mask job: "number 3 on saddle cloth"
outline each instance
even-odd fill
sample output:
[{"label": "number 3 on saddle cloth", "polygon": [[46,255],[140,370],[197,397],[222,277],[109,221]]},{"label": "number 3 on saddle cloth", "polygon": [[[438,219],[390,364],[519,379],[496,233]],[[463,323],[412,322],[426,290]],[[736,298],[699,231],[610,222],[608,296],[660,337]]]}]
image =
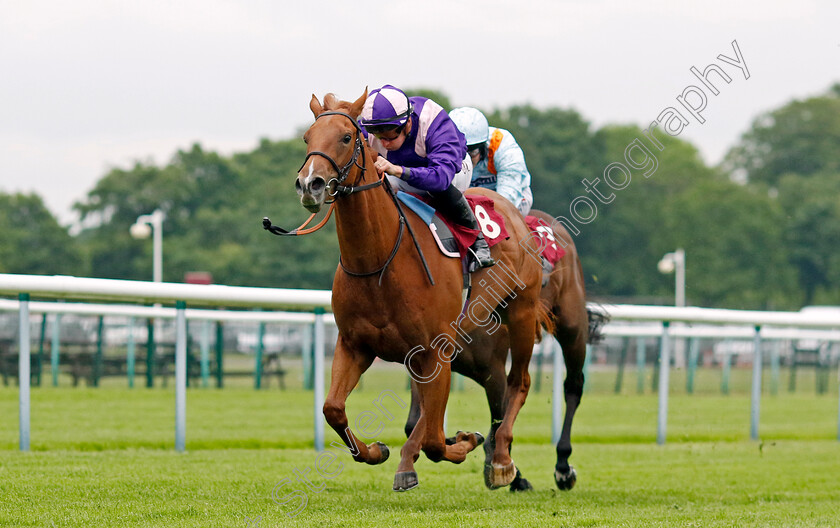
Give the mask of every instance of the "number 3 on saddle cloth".
[{"label": "number 3 on saddle cloth", "polygon": [[[460,225],[448,222],[435,213],[435,209],[414,194],[398,191],[397,198],[418,215],[429,228],[442,254],[454,258],[461,258],[464,271],[467,264],[466,258],[467,250],[476,239],[478,232]],[[485,196],[465,194],[487,243],[491,247],[508,238],[508,236],[503,217],[495,210],[493,200]],[[530,230],[538,236],[537,241],[543,261],[544,281],[557,262],[564,256],[565,252],[557,243],[552,229],[544,220],[528,215],[525,219]]]},{"label": "number 3 on saddle cloth", "polygon": [[525,221],[531,232],[539,236],[538,242],[540,249],[540,254],[544,261],[544,269],[547,265],[552,271],[556,264],[566,253],[564,249],[558,245],[553,229],[548,223],[541,219],[533,216],[526,216]]}]

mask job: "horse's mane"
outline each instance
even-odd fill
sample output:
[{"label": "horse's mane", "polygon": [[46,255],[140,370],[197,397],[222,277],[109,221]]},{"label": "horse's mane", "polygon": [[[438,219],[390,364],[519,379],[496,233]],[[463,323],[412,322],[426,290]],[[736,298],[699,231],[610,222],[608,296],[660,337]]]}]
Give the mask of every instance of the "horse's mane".
[{"label": "horse's mane", "polygon": [[341,100],[333,93],[327,93],[324,97],[323,105],[313,93],[310,103],[310,108],[316,118],[325,112],[338,112],[346,114],[350,116],[355,120],[361,112],[367,97],[368,92],[367,87],[363,94],[355,101],[345,101]]},{"label": "horse's mane", "polygon": [[324,102],[323,109],[326,111],[349,111],[353,103],[349,101],[345,101],[341,100],[333,93],[329,93],[324,96]]}]

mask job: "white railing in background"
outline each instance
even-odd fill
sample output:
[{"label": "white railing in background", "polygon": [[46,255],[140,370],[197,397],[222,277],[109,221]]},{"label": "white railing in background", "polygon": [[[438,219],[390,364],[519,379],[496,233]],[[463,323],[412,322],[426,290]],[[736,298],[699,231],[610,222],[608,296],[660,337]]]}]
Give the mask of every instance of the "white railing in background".
[{"label": "white railing in background", "polygon": [[[681,307],[614,305],[600,307],[609,313],[612,321],[624,321],[659,322],[660,352],[659,402],[658,407],[657,444],[664,444],[666,437],[671,346],[672,337],[709,337],[713,330],[710,324],[727,326],[720,329],[722,336],[736,332],[740,333],[751,332],[753,343],[753,365],[751,389],[750,438],[756,441],[759,437],[759,428],[762,368],[762,350],[761,343],[763,339],[820,339],[837,342],[840,328],[840,320],[836,315],[827,313],[772,312]],[[626,328],[613,324],[605,327],[605,335],[639,336],[644,334],[635,329]],[[695,328],[683,325],[674,328],[671,323],[701,323],[701,327]],[[840,441],[840,397],[838,403],[838,426],[837,437]],[[645,325],[644,331],[651,331],[650,325]],[[802,329],[823,329],[823,331],[804,330]],[[741,329],[732,327],[741,324]]]},{"label": "white railing in background", "polygon": [[[29,327],[30,295],[51,299],[79,299],[142,303],[175,303],[176,335],[175,361],[176,423],[175,447],[179,452],[185,449],[186,371],[186,303],[202,306],[269,308],[293,308],[314,310],[315,339],[314,377],[316,381],[314,400],[315,426],[315,445],[318,450],[323,450],[323,427],[321,416],[323,402],[324,310],[330,306],[331,291],[281,289],[164,283],[103,279],[96,279],[65,276],[43,276],[0,274],[0,295],[17,295],[20,315],[19,372],[19,407],[20,449],[28,452],[30,441],[30,351]],[[218,315],[206,310],[200,314],[211,319]],[[252,321],[268,314],[253,313]],[[55,306],[59,312],[67,306]],[[150,309],[137,307],[138,312]],[[150,310],[168,310],[155,307]],[[173,312],[169,309],[165,316]]]},{"label": "white railing in background", "polygon": [[16,295],[23,293],[43,298],[56,299],[86,299],[102,301],[118,301],[136,303],[164,303],[173,304],[179,300],[201,306],[256,307],[279,309],[300,309],[329,308],[331,296],[330,291],[290,289],[279,289],[214,285],[203,285],[86,278],[66,276],[45,276],[0,274],[0,295]]},{"label": "white railing in background", "polygon": [[689,307],[679,308],[663,306],[602,305],[609,313],[612,320],[637,321],[659,321],[720,324],[735,324],[755,326],[765,326],[811,328],[840,328],[840,322],[836,315],[825,313],[783,312],[754,311]]},{"label": "white railing in background", "polygon": [[[321,410],[323,403],[324,338],[323,325],[331,318],[323,312],[330,307],[331,292],[324,291],[162,283],[60,276],[40,276],[0,274],[0,295],[18,296],[18,301],[2,301],[1,307],[11,308],[13,302],[20,312],[20,450],[29,450],[29,368],[30,362],[29,311],[67,313],[72,309],[76,313],[126,315],[146,317],[174,317],[179,321],[176,354],[176,450],[183,451],[185,443],[186,351],[184,322],[188,319],[269,321],[274,322],[313,322],[315,326],[314,403],[316,449],[324,450],[324,431]],[[831,315],[794,312],[771,312],[653,306],[599,305],[592,308],[606,311],[613,321],[657,322],[659,325],[644,325],[644,335],[660,335],[660,365],[657,443],[664,444],[666,436],[671,338],[695,335],[707,337],[713,332],[711,325],[728,325],[720,329],[723,334],[737,331],[742,337],[753,336],[754,350],[751,407],[751,438],[758,439],[761,386],[761,339],[820,337],[837,342],[840,320]],[[553,393],[553,436],[555,443],[562,423],[562,385],[559,353],[555,353]],[[30,302],[31,295],[47,299],[114,301],[134,303],[177,303],[176,308]],[[300,314],[186,309],[186,305],[314,310],[314,314]],[[612,324],[606,328],[610,335],[641,335],[638,331]],[[683,325],[676,328],[672,323],[703,323],[698,329]],[[838,439],[840,439],[840,401],[838,415]],[[733,325],[746,326],[747,336],[744,329],[733,329]],[[559,348],[552,339],[545,345]]]},{"label": "white railing in background", "polygon": [[[160,306],[146,306],[119,304],[106,304],[63,302],[62,303],[29,301],[29,309],[31,313],[53,314],[94,315],[170,319],[175,319],[177,315],[177,309]],[[280,312],[243,310],[199,309],[186,308],[185,312],[187,320],[206,321],[279,323],[302,324],[315,323],[315,314],[311,312],[292,312],[284,311]],[[21,303],[17,300],[0,299],[0,312],[18,311]],[[334,317],[328,313],[324,319],[325,324],[335,324]]]}]

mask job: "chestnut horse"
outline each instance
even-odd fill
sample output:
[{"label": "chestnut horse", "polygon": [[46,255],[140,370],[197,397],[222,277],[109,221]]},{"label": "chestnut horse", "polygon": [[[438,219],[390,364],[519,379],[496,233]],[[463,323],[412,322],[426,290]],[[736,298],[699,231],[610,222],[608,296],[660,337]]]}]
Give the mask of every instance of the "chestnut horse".
[{"label": "chestnut horse", "polygon": [[[510,485],[517,471],[509,453],[514,422],[531,386],[528,368],[534,342],[551,323],[549,311],[540,299],[541,267],[526,251],[535,247],[520,213],[505,199],[490,190],[470,190],[494,199],[496,209],[504,218],[509,238],[491,248],[497,266],[475,272],[470,317],[462,316],[462,269],[459,260],[443,257],[430,232],[418,217],[403,215],[385,179],[379,180],[374,168],[375,152],[367,146],[357,120],[367,96],[367,91],[353,103],[339,100],[332,94],[325,95],[323,106],[313,94],[310,106],[316,120],[304,135],[308,153],[295,182],[303,207],[316,213],[330,196],[335,198],[334,206],[341,259],[333,281],[332,307],[339,332],[331,373],[331,384],[323,410],[327,422],[347,445],[356,461],[379,465],[389,457],[389,448],[379,441],[365,446],[349,427],[345,407],[346,399],[375,358],[406,364],[418,384],[420,416],[402,451],[393,486],[398,492],[418,486],[414,463],[422,450],[430,460],[459,463],[484,440],[480,434],[459,432],[453,444],[447,445],[442,427],[450,386],[450,361],[462,346],[458,341],[481,327],[494,326],[500,315],[507,326],[512,358],[511,372],[507,379],[505,409],[497,431],[488,479],[492,488]],[[417,245],[401,243],[406,221],[415,234]],[[417,248],[424,253],[431,276],[426,275]],[[484,308],[484,315],[477,317],[475,307]]]},{"label": "chestnut horse", "polygon": [[[561,435],[556,446],[557,457],[554,475],[556,486],[562,490],[570,490],[576,484],[576,471],[567,461],[572,451],[570,435],[572,422],[583,392],[584,379],[583,368],[586,352],[586,344],[599,339],[599,328],[605,319],[604,315],[587,311],[583,271],[575,244],[566,229],[546,213],[533,209],[530,214],[553,226],[554,241],[544,242],[561,244],[566,253],[556,264],[541,292],[541,297],[550,306],[555,325],[554,336],[561,345],[566,367],[566,377],[564,385],[565,416]],[[484,388],[490,409],[491,427],[484,445],[488,465],[493,452],[495,433],[502,420],[505,392],[505,366],[509,348],[507,331],[500,331],[490,335],[484,332],[476,332],[471,343],[452,361],[452,370],[473,380]],[[407,436],[413,430],[420,414],[417,384],[412,381],[412,400],[405,428]],[[533,489],[517,469],[516,477],[509,487],[513,492]]]}]

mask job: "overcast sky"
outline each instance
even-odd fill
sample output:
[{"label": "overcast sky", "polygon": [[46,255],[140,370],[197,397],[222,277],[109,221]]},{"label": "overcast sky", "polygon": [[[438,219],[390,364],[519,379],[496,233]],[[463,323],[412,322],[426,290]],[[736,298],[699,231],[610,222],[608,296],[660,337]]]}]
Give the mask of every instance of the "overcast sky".
[{"label": "overcast sky", "polygon": [[[300,1],[145,0],[141,2],[80,0],[68,1],[0,0],[0,192],[36,191],[64,224],[72,221],[71,204],[82,199],[111,167],[129,167],[137,159],[166,163],[175,151],[196,142],[225,154],[253,149],[259,138],[289,139],[312,120],[307,106],[311,94],[335,93],[347,100],[381,84],[439,89],[455,104],[491,108],[523,103],[576,109],[597,128],[609,122],[647,125],[688,86],[700,84],[688,69],[718,63],[732,78],[730,85],[718,81],[719,95],[709,98],[702,125],[694,119],[680,136],[696,144],[707,162],[715,165],[758,115],[794,99],[816,95],[840,80],[840,3],[836,0],[759,1],[593,0],[564,1],[432,0],[358,3],[338,0]],[[720,54],[735,58],[732,41],[736,40],[751,77],[717,59]]]}]

